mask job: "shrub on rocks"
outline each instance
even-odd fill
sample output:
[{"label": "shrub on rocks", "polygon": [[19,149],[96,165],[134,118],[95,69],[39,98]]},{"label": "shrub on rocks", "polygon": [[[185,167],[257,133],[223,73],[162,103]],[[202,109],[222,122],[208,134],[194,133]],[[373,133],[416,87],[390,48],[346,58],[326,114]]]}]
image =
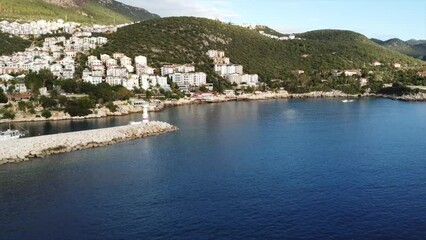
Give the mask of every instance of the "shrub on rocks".
[{"label": "shrub on rocks", "polygon": [[0,92],[0,103],[7,103],[8,101],[8,99],[6,95],[2,92]]},{"label": "shrub on rocks", "polygon": [[42,113],[42,117],[43,117],[47,119],[51,117],[52,117],[52,113],[50,111],[46,110],[45,109]]},{"label": "shrub on rocks", "polygon": [[118,110],[118,106],[112,103],[113,102],[107,102],[109,103],[105,106],[113,113],[116,112]]},{"label": "shrub on rocks", "polygon": [[3,118],[6,119],[14,119],[15,117],[15,113],[12,111],[5,111],[3,114]]}]

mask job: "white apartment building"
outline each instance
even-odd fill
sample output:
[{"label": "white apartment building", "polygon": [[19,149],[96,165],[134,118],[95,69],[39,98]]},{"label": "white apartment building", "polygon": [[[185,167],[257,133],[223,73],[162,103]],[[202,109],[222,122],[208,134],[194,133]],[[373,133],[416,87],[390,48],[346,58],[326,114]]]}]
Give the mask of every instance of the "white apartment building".
[{"label": "white apartment building", "polygon": [[103,81],[103,76],[104,72],[102,71],[91,71],[87,69],[86,68],[83,72],[82,77],[83,81],[86,82],[96,85],[102,83]]},{"label": "white apartment building", "polygon": [[100,60],[104,63],[105,63],[112,58],[107,54],[101,54],[100,56]]},{"label": "white apartment building", "polygon": [[113,56],[113,58],[118,60],[126,56],[122,53],[114,53]]},{"label": "white apartment building", "polygon": [[107,76],[114,77],[118,77],[122,78],[127,77],[127,69],[123,67],[111,67],[107,69]]},{"label": "white apartment building", "polygon": [[155,70],[154,68],[147,66],[137,66],[136,69],[136,74],[139,75],[153,75]]},{"label": "white apartment building", "polygon": [[187,65],[164,65],[161,69],[161,74],[162,76],[166,76],[175,73],[186,73],[195,72],[195,66],[186,64]]},{"label": "white apartment building", "polygon": [[108,41],[108,39],[104,37],[97,37],[97,44],[99,45],[103,45],[107,43]]},{"label": "white apartment building", "polygon": [[134,75],[129,75],[131,76],[127,79],[123,79],[122,83],[123,87],[124,87],[131,91],[135,89],[136,88],[140,88],[139,79],[139,77],[138,76],[133,74]]},{"label": "white apartment building", "polygon": [[[89,57],[88,55],[87,61],[87,65],[90,65],[88,66],[92,65],[93,62],[98,60],[99,59],[95,56],[91,55]],[[101,60],[100,63],[101,64],[102,64]]]},{"label": "white apartment building", "polygon": [[112,86],[121,85],[123,85],[123,81],[126,79],[122,77],[107,76],[105,82]]},{"label": "white apartment building", "polygon": [[125,65],[127,66],[123,66],[127,69],[128,73],[134,73],[135,72],[135,68],[131,65]]},{"label": "white apartment building", "polygon": [[157,85],[162,88],[165,89],[169,89],[170,87],[167,82],[167,77],[164,77],[152,75],[147,75],[145,74],[140,76],[140,86],[145,90],[150,88],[151,87],[157,87]]},{"label": "white apartment building", "polygon": [[216,64],[214,68],[215,72],[219,74],[219,75],[223,77],[228,75],[235,74],[243,74],[243,67],[242,65],[228,64]]},{"label": "white apartment building", "polygon": [[135,64],[138,66],[147,66],[147,57],[143,56],[136,56],[135,59]]},{"label": "white apartment building", "polygon": [[257,74],[252,74],[254,75],[248,74],[230,74],[232,75],[227,75],[226,78],[229,82],[238,84],[239,85],[245,85],[254,86],[258,84],[259,80],[259,78]]},{"label": "white apartment building", "polygon": [[124,67],[127,66],[132,65],[132,59],[126,56],[125,56],[121,58],[120,59],[120,65]]},{"label": "white apartment building", "polygon": [[201,72],[198,72],[194,73],[175,73],[170,75],[170,78],[171,76],[173,82],[180,86],[194,86],[199,87],[205,85],[207,82],[207,76],[205,73]]},{"label": "white apartment building", "polygon": [[148,75],[142,74],[144,75],[140,75],[140,87],[145,90],[150,88],[150,86],[149,75]]},{"label": "white apartment building", "polygon": [[116,59],[110,58],[111,59],[107,59],[106,62],[105,61],[107,67],[117,66],[118,65],[118,61]]}]

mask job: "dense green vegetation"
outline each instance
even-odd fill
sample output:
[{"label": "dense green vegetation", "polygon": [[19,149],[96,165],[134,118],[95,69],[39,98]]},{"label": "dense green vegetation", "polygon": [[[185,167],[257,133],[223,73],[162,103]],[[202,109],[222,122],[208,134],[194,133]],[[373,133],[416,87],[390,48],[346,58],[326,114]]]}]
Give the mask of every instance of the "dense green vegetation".
[{"label": "dense green vegetation", "polygon": [[391,87],[383,88],[378,91],[378,93],[389,95],[403,96],[404,95],[416,94],[420,92],[419,91],[418,89],[412,89],[408,87],[406,87],[403,83],[397,82],[398,83],[394,83]]},{"label": "dense green vegetation", "polygon": [[11,35],[0,32],[0,55],[8,55],[18,51],[23,51],[32,44],[31,43],[31,42],[27,40],[22,39],[18,37],[12,36]]},{"label": "dense green vegetation", "polygon": [[0,108],[0,115],[4,116],[1,118],[3,119],[14,119],[16,114],[11,109],[10,111],[9,107],[3,107],[5,108]]},{"label": "dense green vegetation", "polygon": [[62,80],[55,83],[66,93],[81,94],[87,94],[94,103],[105,104],[112,101],[121,100],[127,100],[134,95],[123,86],[111,86],[107,83],[103,83],[96,85],[84,82],[71,80]]},{"label": "dense green vegetation", "polygon": [[8,101],[8,99],[5,93],[4,93],[2,88],[0,88],[0,103],[7,103]]},{"label": "dense green vegetation", "polygon": [[[415,60],[378,46],[361,35],[346,31],[317,31],[300,35],[308,40],[301,41],[278,41],[262,36],[255,31],[206,19],[182,17],[180,18],[169,18],[147,21],[121,29],[110,37],[110,41],[106,47],[99,49],[98,53],[104,52],[109,53],[121,51],[131,56],[142,54],[148,56],[150,61],[156,66],[167,63],[189,63],[193,62],[199,65],[211,64],[205,56],[205,52],[210,49],[223,49],[234,63],[244,64],[246,72],[253,73],[259,73],[263,79],[274,78],[282,78],[291,74],[293,70],[302,69],[306,71],[334,69],[359,68],[375,60],[386,62],[397,62],[413,64],[419,64]],[[308,57],[302,57],[305,53]]]},{"label": "dense green vegetation", "polygon": [[388,66],[394,63],[400,63],[404,65],[409,65],[413,66],[423,64],[404,55],[380,46],[373,42],[363,35],[351,31],[337,30],[318,30],[304,33],[297,36],[306,39],[306,41],[320,44],[316,50],[318,51],[318,56],[315,60],[319,66],[319,61],[323,61],[324,66],[336,64],[340,64],[340,67],[347,68],[362,68],[370,65],[374,61],[378,61],[388,65]]},{"label": "dense green vegetation", "polygon": [[[284,87],[294,92],[315,90],[340,89],[352,92],[361,90],[356,85],[356,79],[331,79],[331,69],[348,69],[361,68],[368,72],[368,70],[380,70],[380,81],[392,82],[392,77],[386,72],[392,72],[391,64],[398,63],[416,68],[422,66],[422,62],[380,46],[371,41],[363,35],[349,31],[331,30],[313,31],[298,35],[302,40],[278,41],[261,35],[256,31],[237,26],[207,19],[187,17],[173,17],[147,21],[120,29],[117,33],[109,36],[110,42],[104,47],[96,50],[94,54],[122,52],[131,57],[138,55],[144,55],[148,57],[150,63],[157,68],[164,64],[173,63],[181,64],[186,63],[194,63],[198,70],[208,73],[208,81],[215,83],[216,90],[230,87],[213,72],[212,63],[205,54],[209,49],[225,50],[232,62],[244,65],[245,73],[258,73],[262,81],[266,82],[269,86]],[[386,65],[374,68],[370,65],[374,61],[380,61]],[[305,74],[299,76],[294,73],[299,69],[304,70]]]},{"label": "dense green vegetation", "polygon": [[159,17],[146,11],[146,10],[128,6],[114,1],[110,3],[104,3],[97,0],[92,0],[84,1],[80,6],[72,7],[63,7],[48,3],[42,0],[20,1],[22,0],[0,0],[0,18],[4,19],[19,20],[52,20],[61,19],[83,23],[111,24],[115,23],[119,24],[134,21],[139,21]]},{"label": "dense green vegetation", "polygon": [[35,72],[30,72],[26,75],[25,82],[27,89],[32,90],[30,91],[36,95],[40,94],[39,93],[39,89],[45,86],[48,90],[52,90],[54,84],[56,80],[56,77],[52,74],[53,73],[49,70],[42,69],[39,73]]},{"label": "dense green vegetation", "polygon": [[405,42],[405,41],[395,38],[394,39],[390,39],[386,41],[382,41],[377,39],[371,39],[378,44],[387,48],[401,53],[410,56],[426,60],[426,41],[418,40],[410,40]]},{"label": "dense green vegetation", "polygon": [[284,36],[288,36],[288,34],[283,34],[269,27],[265,26],[257,26],[255,30],[258,31],[263,31],[264,33],[280,37]]},{"label": "dense green vegetation", "polygon": [[111,10],[127,17],[131,20],[134,21],[141,21],[148,20],[154,18],[159,18],[159,16],[155,14],[153,14],[142,8],[135,7],[129,6],[117,1],[112,1],[108,3],[101,3],[102,5]]},{"label": "dense green vegetation", "polygon": [[[27,87],[34,95],[28,102],[24,101],[18,102],[18,110],[35,114],[35,107],[40,106],[44,109],[40,116],[47,118],[51,118],[51,111],[63,111],[73,116],[85,116],[92,113],[92,110],[96,107],[96,103],[100,107],[104,106],[108,107],[112,112],[117,110],[111,102],[118,100],[128,100],[134,94],[122,86],[114,86],[104,83],[98,85],[72,80],[59,80],[48,70],[41,70],[39,73],[29,72],[25,79],[25,83]],[[39,94],[39,88],[46,87],[51,96],[43,96]],[[0,103],[7,103],[8,99],[0,87]],[[9,113],[13,113],[13,111],[3,111],[2,113]],[[59,93],[66,93],[64,95]],[[8,108],[4,107],[3,110]]]}]

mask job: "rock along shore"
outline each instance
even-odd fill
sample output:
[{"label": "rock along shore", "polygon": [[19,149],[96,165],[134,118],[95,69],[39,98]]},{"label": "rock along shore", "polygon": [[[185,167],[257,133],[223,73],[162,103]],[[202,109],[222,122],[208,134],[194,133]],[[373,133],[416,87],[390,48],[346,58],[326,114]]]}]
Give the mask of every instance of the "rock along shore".
[{"label": "rock along shore", "polygon": [[400,96],[390,95],[380,95],[380,97],[386,98],[394,100],[404,101],[409,102],[425,102],[426,100],[426,93],[417,93],[419,94],[404,95]]},{"label": "rock along shore", "polygon": [[27,161],[33,158],[39,158],[54,154],[70,152],[74,151],[111,145],[115,143],[123,142],[166,133],[176,131],[177,127],[164,122],[151,122],[147,124],[132,125],[83,131],[33,137],[0,142],[0,165],[8,163],[13,163]]}]

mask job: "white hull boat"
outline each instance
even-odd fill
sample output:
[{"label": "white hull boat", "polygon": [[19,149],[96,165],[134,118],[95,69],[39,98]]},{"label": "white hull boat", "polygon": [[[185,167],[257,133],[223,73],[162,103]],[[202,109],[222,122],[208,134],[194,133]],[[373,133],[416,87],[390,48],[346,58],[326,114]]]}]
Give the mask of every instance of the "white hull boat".
[{"label": "white hull boat", "polygon": [[11,140],[18,139],[25,136],[26,132],[24,131],[16,130],[12,130],[10,125],[11,125],[9,121],[9,128],[5,131],[0,131],[0,141],[6,141]]}]

